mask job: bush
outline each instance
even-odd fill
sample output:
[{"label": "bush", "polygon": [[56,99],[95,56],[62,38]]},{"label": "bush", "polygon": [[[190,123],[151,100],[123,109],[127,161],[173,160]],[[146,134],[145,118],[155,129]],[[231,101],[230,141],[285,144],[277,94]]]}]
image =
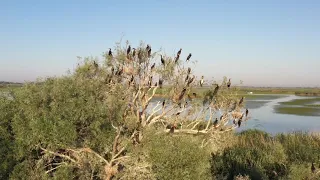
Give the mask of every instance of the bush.
[{"label": "bush", "polygon": [[281,143],[285,150],[287,155],[288,155],[288,160],[293,163],[309,163],[319,161],[320,155],[320,136],[318,135],[314,135],[302,132],[293,132],[295,133],[285,134],[280,134],[276,136],[276,139]]},{"label": "bush", "polygon": [[149,134],[147,142],[145,142],[146,147],[149,153],[149,160],[152,164],[152,171],[154,172],[157,179],[165,180],[169,180],[176,179],[174,180],[201,179],[210,179],[210,164],[209,162],[210,158],[208,149],[200,147],[201,143],[197,138],[192,138],[189,136],[182,136],[162,135],[164,134],[157,135],[153,135]]},{"label": "bush", "polygon": [[217,155],[213,155],[211,163],[212,167],[212,175],[218,179],[234,179],[235,176],[239,175],[248,175],[252,179],[270,179],[276,176],[284,176],[288,173],[285,166],[286,162],[286,155],[284,150],[281,144],[273,139],[271,136],[266,133],[256,130],[251,130],[240,133],[237,137],[237,143],[233,146],[226,149],[221,153]]}]

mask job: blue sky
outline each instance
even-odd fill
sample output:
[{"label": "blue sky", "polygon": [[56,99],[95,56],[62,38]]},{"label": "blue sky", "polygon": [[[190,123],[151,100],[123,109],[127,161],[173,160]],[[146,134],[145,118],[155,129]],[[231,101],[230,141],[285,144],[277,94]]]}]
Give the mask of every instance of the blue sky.
[{"label": "blue sky", "polygon": [[264,86],[320,86],[320,23],[320,1],[285,0],[251,1],[244,0],[178,1],[155,1],[151,0],[145,1],[81,1],[64,1],[60,0],[52,1],[31,1],[0,0],[0,80],[23,82],[25,80],[29,81],[41,77],[65,74],[68,69],[73,69],[77,62],[76,56],[99,56],[108,48],[113,46],[123,36],[134,46],[138,45],[141,40],[151,44],[154,49],[161,48],[168,54],[172,54],[181,47],[185,56],[191,51],[193,55],[192,59],[198,60],[195,73],[199,76],[212,77],[218,80],[225,76],[231,77],[235,83],[243,80],[245,85]]}]

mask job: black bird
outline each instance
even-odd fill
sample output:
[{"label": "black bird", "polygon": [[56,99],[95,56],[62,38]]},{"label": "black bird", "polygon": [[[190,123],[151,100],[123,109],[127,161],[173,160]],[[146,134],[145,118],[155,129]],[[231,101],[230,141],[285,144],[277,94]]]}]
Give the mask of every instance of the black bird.
[{"label": "black bird", "polygon": [[216,118],[213,124],[215,128],[218,124],[218,118]]},{"label": "black bird", "polygon": [[193,93],[194,97],[197,97],[197,94],[195,93]]},{"label": "black bird", "polygon": [[132,74],[130,81],[131,84],[134,80],[134,76]]},{"label": "black bird", "polygon": [[311,168],[311,172],[314,173],[315,173],[316,168],[315,167],[314,163],[312,162]]},{"label": "black bird", "polygon": [[239,102],[239,106],[240,105],[243,103],[244,97],[242,97]]},{"label": "black bird", "polygon": [[188,84],[187,82],[187,86],[188,86],[192,83],[195,78],[195,76],[192,77],[194,78],[189,79]]},{"label": "black bird", "polygon": [[190,52],[186,60],[187,63],[190,59],[192,55]]},{"label": "black bird", "polygon": [[177,52],[177,56],[180,56],[182,51],[182,48],[179,48],[181,49]]},{"label": "black bird", "polygon": [[159,79],[159,84],[160,88],[162,88],[163,82],[163,80],[161,79]]},{"label": "black bird", "polygon": [[189,75],[187,75],[185,79],[185,82],[187,82],[189,78]]},{"label": "black bird", "polygon": [[98,65],[96,61],[93,62],[96,69],[98,68]]},{"label": "black bird", "polygon": [[129,45],[127,49],[127,55],[129,55],[131,51],[131,46]]},{"label": "black bird", "polygon": [[114,76],[114,70],[115,70],[113,66],[111,69],[112,76],[113,74]]},{"label": "black bird", "polygon": [[246,118],[248,116],[249,110],[247,108],[246,110],[245,114],[246,112]]},{"label": "black bird", "polygon": [[190,74],[191,72],[191,68],[189,67],[188,66],[187,74]]},{"label": "black bird", "polygon": [[202,76],[200,82],[200,86],[202,87],[204,83],[204,76]]},{"label": "black bird", "polygon": [[240,118],[238,121],[238,127],[240,128],[242,120]]},{"label": "black bird", "polygon": [[133,50],[133,57],[135,57],[136,53],[136,48],[132,48]]},{"label": "black bird", "polygon": [[148,51],[148,56],[150,59],[151,55],[151,46]]},{"label": "black bird", "polygon": [[147,51],[152,48],[150,46],[148,43],[146,49]]},{"label": "black bird", "polygon": [[163,100],[162,105],[163,109],[165,105],[165,100]]},{"label": "black bird", "polygon": [[141,63],[142,57],[142,51],[143,50],[139,49],[138,54],[139,63]]},{"label": "black bird", "polygon": [[155,62],[151,67],[151,72],[154,68],[155,66]]},{"label": "black bird", "polygon": [[109,48],[108,56],[109,54],[109,56],[113,56],[112,53],[111,48]]},{"label": "black bird", "polygon": [[180,55],[177,55],[175,59],[175,63],[177,63],[180,57]]},{"label": "black bird", "polygon": [[181,112],[177,112],[179,113],[176,113],[176,116],[180,115]]},{"label": "black bird", "polygon": [[230,88],[231,84],[231,80],[230,78],[227,84],[227,87]]},{"label": "black bird", "polygon": [[158,86],[158,82],[157,81],[154,85],[156,88]]},{"label": "black bird", "polygon": [[186,91],[186,88],[184,88],[181,92],[178,100],[180,101],[184,96]]},{"label": "black bird", "polygon": [[218,84],[214,90],[213,95],[213,96],[216,95],[219,89],[219,85]]},{"label": "black bird", "polygon": [[154,77],[150,76],[148,83],[149,89],[151,87],[152,83],[152,78]]},{"label": "black bird", "polygon": [[160,55],[161,57],[161,62],[164,67],[165,65],[165,60],[164,60],[162,55]]}]

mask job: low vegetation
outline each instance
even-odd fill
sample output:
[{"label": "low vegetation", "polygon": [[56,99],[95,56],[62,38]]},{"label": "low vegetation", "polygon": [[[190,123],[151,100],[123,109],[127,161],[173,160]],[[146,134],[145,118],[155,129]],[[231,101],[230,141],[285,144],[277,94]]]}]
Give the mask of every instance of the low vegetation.
[{"label": "low vegetation", "polygon": [[[240,123],[248,120],[245,114],[245,98],[239,95],[239,88],[227,85],[227,78],[217,81],[206,80],[206,83],[213,84],[207,91],[200,93],[195,90],[200,79],[192,74],[191,53],[187,58],[183,58],[180,50],[174,58],[151,50],[151,46],[143,44],[132,50],[128,43],[124,47],[117,43],[115,48],[106,52],[102,61],[95,58],[83,58],[74,72],[61,77],[43,79],[33,83],[26,83],[20,88],[8,89],[6,94],[0,94],[0,179],[24,180],[61,179],[92,179],[96,180],[127,179],[165,180],[196,179],[285,179],[293,177],[314,178],[319,175],[318,168],[313,172],[307,169],[313,161],[318,166],[319,136],[300,133],[274,136],[258,131],[247,131],[235,135],[234,129],[242,127]],[[161,101],[154,100],[157,92],[166,94]],[[305,150],[301,145],[308,146]],[[297,169],[301,172],[297,176]]]}]

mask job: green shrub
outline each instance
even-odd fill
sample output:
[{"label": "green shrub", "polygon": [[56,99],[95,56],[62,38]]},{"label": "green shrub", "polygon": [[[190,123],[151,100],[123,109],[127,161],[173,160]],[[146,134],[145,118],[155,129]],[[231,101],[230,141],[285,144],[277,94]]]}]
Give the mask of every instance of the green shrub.
[{"label": "green shrub", "polygon": [[280,134],[276,136],[276,139],[281,143],[285,150],[287,155],[288,155],[288,160],[293,163],[309,163],[319,161],[320,155],[320,136],[301,132],[294,132],[296,133],[284,134]]},{"label": "green shrub", "polygon": [[266,133],[256,130],[248,130],[250,131],[245,131],[239,134],[237,138],[237,142],[235,145],[224,150],[221,154],[213,155],[211,163],[212,167],[212,174],[215,178],[220,179],[232,179],[238,175],[248,175],[252,179],[269,179],[275,177],[275,173],[277,173],[277,176],[284,176],[287,174],[286,165],[286,155],[284,150],[280,143],[275,141],[271,136]]},{"label": "green shrub", "polygon": [[148,134],[148,139],[145,143],[147,149],[149,153],[149,160],[152,164],[152,169],[157,179],[166,180],[173,180],[171,179],[179,180],[181,179],[185,180],[194,179],[210,179],[210,166],[209,162],[210,158],[207,148],[200,148],[201,142],[199,142],[196,137],[193,138],[189,136],[176,136],[160,134],[161,135],[156,135]]}]

